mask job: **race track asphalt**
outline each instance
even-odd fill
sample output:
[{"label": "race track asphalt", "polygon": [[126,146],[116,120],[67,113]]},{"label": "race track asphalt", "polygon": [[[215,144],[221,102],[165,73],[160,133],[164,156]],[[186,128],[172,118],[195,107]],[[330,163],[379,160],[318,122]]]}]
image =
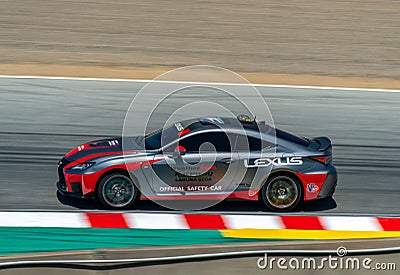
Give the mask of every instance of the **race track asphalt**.
[{"label": "race track asphalt", "polygon": [[[56,195],[55,183],[57,179],[56,169],[58,160],[69,150],[89,140],[121,134],[125,114],[133,97],[146,84],[142,82],[121,82],[65,80],[0,78],[0,185],[0,209],[44,209],[57,210],[96,209],[95,205],[72,200],[60,202]],[[343,213],[378,214],[400,214],[400,137],[400,93],[355,90],[311,89],[258,87],[258,89],[268,103],[277,126],[295,133],[306,136],[329,136],[334,142],[334,161],[339,173],[339,183],[333,200],[306,204],[301,211],[309,213],[321,211],[326,214]],[[265,211],[259,204],[252,202],[225,202],[207,210],[222,212],[238,211],[242,212]],[[167,210],[149,202],[143,202],[137,207],[144,211],[160,211]],[[173,88],[173,84],[160,84],[159,90],[153,93],[160,93]],[[191,101],[198,100],[202,96],[194,94],[184,99]],[[257,100],[256,96],[246,95],[249,100]],[[171,102],[178,107],[181,102]],[[149,98],[153,95],[148,93]]]}]

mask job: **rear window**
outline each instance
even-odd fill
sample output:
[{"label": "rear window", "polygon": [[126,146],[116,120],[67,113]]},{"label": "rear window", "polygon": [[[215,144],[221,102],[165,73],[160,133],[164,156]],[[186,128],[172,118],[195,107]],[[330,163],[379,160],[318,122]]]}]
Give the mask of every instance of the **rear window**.
[{"label": "rear window", "polygon": [[275,129],[276,131],[276,135],[277,137],[303,146],[307,146],[311,143],[305,138],[280,129]]}]

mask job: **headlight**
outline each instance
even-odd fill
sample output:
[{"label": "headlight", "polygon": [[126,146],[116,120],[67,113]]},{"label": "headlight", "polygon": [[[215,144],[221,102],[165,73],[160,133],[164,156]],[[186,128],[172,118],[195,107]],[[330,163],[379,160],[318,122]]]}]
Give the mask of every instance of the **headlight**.
[{"label": "headlight", "polygon": [[78,170],[80,171],[85,170],[94,165],[96,163],[94,162],[86,162],[79,164],[70,168],[72,170]]}]

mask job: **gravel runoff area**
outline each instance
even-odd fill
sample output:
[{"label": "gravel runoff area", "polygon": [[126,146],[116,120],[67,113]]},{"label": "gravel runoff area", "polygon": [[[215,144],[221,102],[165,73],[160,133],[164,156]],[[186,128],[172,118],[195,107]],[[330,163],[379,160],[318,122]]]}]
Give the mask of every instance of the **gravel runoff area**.
[{"label": "gravel runoff area", "polygon": [[399,89],[400,85],[400,36],[398,31],[400,2],[384,0],[308,1],[219,1],[155,1],[103,0],[82,2],[73,0],[55,1],[45,4],[38,0],[0,1],[0,74],[58,75],[129,78],[151,78],[168,69],[195,64],[206,64],[224,67],[244,74],[251,82],[283,84],[366,87]]}]

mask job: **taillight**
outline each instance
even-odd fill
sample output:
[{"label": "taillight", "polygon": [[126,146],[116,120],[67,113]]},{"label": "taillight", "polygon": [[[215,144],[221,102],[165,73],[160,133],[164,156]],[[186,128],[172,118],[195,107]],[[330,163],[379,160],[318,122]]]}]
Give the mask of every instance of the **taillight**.
[{"label": "taillight", "polygon": [[322,163],[326,165],[327,164],[332,162],[332,156],[311,156],[310,158],[317,161]]}]

